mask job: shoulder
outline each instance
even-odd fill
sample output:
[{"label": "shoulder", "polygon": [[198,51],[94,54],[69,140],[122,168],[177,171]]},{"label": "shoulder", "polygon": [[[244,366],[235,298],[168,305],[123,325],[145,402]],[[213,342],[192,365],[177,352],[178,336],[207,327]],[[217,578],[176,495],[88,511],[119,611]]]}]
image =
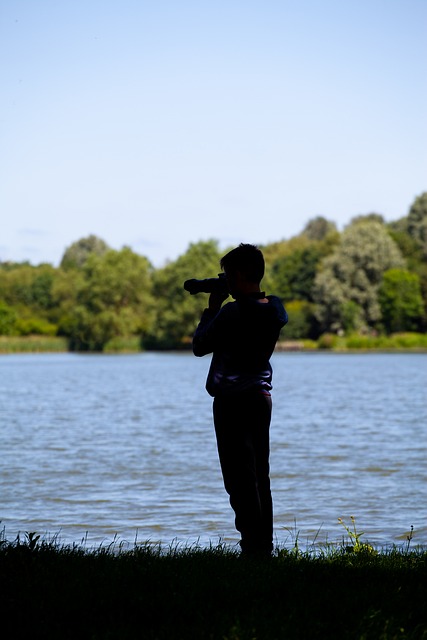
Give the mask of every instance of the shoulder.
[{"label": "shoulder", "polygon": [[268,295],[267,298],[270,304],[273,306],[280,308],[284,308],[283,304],[279,297],[278,297],[274,295]]},{"label": "shoulder", "polygon": [[286,310],[281,300],[277,296],[273,295],[266,296],[267,297],[272,308],[274,308],[274,311],[277,316],[279,321],[282,325],[287,324],[288,320],[288,315]]}]

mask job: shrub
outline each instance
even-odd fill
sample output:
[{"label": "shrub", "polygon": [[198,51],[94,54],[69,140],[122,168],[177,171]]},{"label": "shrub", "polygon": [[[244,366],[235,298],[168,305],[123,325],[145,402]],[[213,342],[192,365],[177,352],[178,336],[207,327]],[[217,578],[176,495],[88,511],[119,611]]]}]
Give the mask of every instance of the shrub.
[{"label": "shrub", "polygon": [[402,269],[390,269],[384,273],[382,282],[379,291],[379,300],[381,308],[382,320],[387,333],[392,333],[402,331],[414,331],[421,327],[423,316],[423,302],[421,293],[420,280],[418,275]]},{"label": "shrub", "polygon": [[338,342],[338,336],[334,334],[326,333],[321,335],[318,341],[318,348],[321,349],[334,349],[336,346]]},{"label": "shrub", "polygon": [[316,335],[316,326],[317,322],[314,315],[314,305],[306,301],[298,300],[294,300],[286,303],[286,308],[289,315],[289,322],[282,331],[283,339],[287,340],[317,337]]},{"label": "shrub", "polygon": [[14,333],[16,318],[16,313],[12,307],[3,302],[0,302],[0,335],[10,335]]},{"label": "shrub", "polygon": [[35,317],[31,317],[29,318],[20,318],[16,320],[14,333],[21,336],[38,335],[55,336],[57,333],[57,326],[44,319]]},{"label": "shrub", "polygon": [[404,348],[427,348],[427,334],[413,333],[406,332],[408,333],[396,333],[391,336],[392,344],[397,347]]}]

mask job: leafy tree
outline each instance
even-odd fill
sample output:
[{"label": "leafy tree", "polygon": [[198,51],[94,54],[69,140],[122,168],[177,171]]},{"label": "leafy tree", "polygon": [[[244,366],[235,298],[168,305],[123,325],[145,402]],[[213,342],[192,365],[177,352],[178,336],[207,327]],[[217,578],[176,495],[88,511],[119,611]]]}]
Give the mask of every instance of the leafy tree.
[{"label": "leafy tree", "polygon": [[50,267],[39,268],[39,272],[32,281],[31,290],[31,302],[37,309],[49,310],[54,306],[54,302],[52,294],[52,288],[56,273],[54,268],[49,266]]},{"label": "leafy tree", "polygon": [[289,241],[283,240],[283,241],[272,243],[259,247],[262,251],[265,259],[266,269],[264,278],[262,282],[262,288],[268,293],[274,293],[277,295],[278,286],[276,281],[275,272],[277,270],[276,263],[289,254],[287,246]]},{"label": "leafy tree", "polygon": [[58,334],[67,336],[70,332],[68,328],[70,324],[73,311],[77,305],[77,298],[79,292],[85,284],[85,277],[83,271],[74,269],[66,270],[59,268],[52,286],[52,296],[54,305],[49,314],[50,319],[58,324]]},{"label": "leafy tree", "polygon": [[[385,226],[375,221],[359,221],[346,228],[334,253],[323,260],[315,279],[314,299],[317,304],[316,314],[324,330],[331,331],[345,330],[345,326],[351,324],[373,327],[381,321],[381,311],[378,300],[378,289],[385,271],[392,268],[405,268],[405,262],[397,246],[386,231]],[[347,305],[351,300],[352,306]]]},{"label": "leafy tree", "polygon": [[151,292],[151,266],[146,258],[133,253],[130,248],[126,247],[119,251],[111,250],[102,255],[91,254],[83,266],[83,278],[76,295],[76,304],[61,329],[70,336],[70,345],[72,349],[101,351],[111,338],[141,334],[148,331],[151,327],[153,315],[153,302]]},{"label": "leafy tree", "polygon": [[0,301],[0,335],[13,335],[15,331],[15,327],[17,318],[17,315],[14,309],[5,303]]},{"label": "leafy tree", "polygon": [[192,296],[183,288],[184,281],[191,278],[199,278],[216,277],[220,270],[219,261],[221,256],[216,241],[210,240],[190,244],[185,254],[181,255],[178,259],[155,272],[153,276],[153,290],[156,297],[156,319],[151,331],[144,340],[144,346],[150,349],[161,349],[182,348],[189,345],[203,309],[207,306],[207,294],[199,294]]},{"label": "leafy tree", "polygon": [[57,325],[43,318],[29,314],[23,313],[16,321],[14,334],[19,335],[46,335],[53,336],[57,334]]},{"label": "leafy tree", "polygon": [[273,266],[273,274],[276,285],[275,293],[286,302],[293,300],[312,300],[312,289],[318,263],[321,257],[318,247],[312,246],[307,247],[295,250],[293,253],[284,257]]},{"label": "leafy tree", "polygon": [[427,192],[425,192],[416,198],[409,210],[407,221],[407,227],[409,235],[413,237],[422,250],[424,257],[427,257]]},{"label": "leafy tree", "polygon": [[1,296],[5,301],[14,306],[26,306],[38,311],[49,310],[54,304],[52,293],[52,287],[56,275],[56,271],[54,267],[47,264],[43,264],[36,267],[26,264],[17,264],[12,268],[4,271],[0,269],[0,286]]},{"label": "leafy tree", "polygon": [[318,240],[316,241],[324,240],[329,234],[337,232],[337,228],[335,222],[328,220],[322,216],[318,216],[308,221],[301,235],[303,235],[311,240]]},{"label": "leafy tree", "polygon": [[401,269],[389,269],[383,275],[382,283],[379,288],[379,301],[381,309],[383,325],[388,333],[404,331],[415,331],[420,329],[423,315],[423,302],[421,294],[419,277],[417,275]]},{"label": "leafy tree", "polygon": [[303,300],[294,300],[287,303],[286,307],[289,317],[289,322],[282,331],[282,335],[281,339],[289,339],[293,340],[306,338],[315,339],[318,337],[318,325],[314,313],[314,306],[313,304]]},{"label": "leafy tree", "polygon": [[407,232],[407,220],[405,217],[405,225],[397,224],[391,223],[387,225],[388,231],[391,237],[397,245],[406,261],[409,270],[413,270],[418,271],[421,265],[425,260],[423,256],[421,248],[415,239]]},{"label": "leafy tree", "polygon": [[353,300],[347,300],[342,303],[341,309],[340,307],[342,328],[345,333],[351,333],[363,330],[364,326],[363,308]]},{"label": "leafy tree", "polygon": [[1,262],[0,260],[0,272],[3,271],[5,272],[13,270],[22,267],[27,266],[31,266],[31,263],[27,260],[22,262],[7,261]]},{"label": "leafy tree", "polygon": [[313,301],[313,286],[318,266],[322,258],[331,253],[339,238],[339,234],[333,230],[319,240],[310,240],[305,233],[295,237],[282,244],[281,253],[277,253],[271,267],[271,290],[284,301],[299,300]]},{"label": "leafy tree", "polygon": [[31,290],[34,277],[34,267],[25,264],[21,265],[18,264],[13,268],[6,271],[0,271],[0,286],[1,298],[8,304],[12,306],[29,306],[33,302],[33,298]]},{"label": "leafy tree", "polygon": [[312,289],[318,263],[322,256],[318,246],[312,244],[294,250],[293,252],[285,256],[273,265],[272,273],[274,278],[275,286],[275,292],[280,298],[286,302],[293,300],[303,300],[312,301]]},{"label": "leafy tree", "polygon": [[65,251],[61,260],[60,267],[65,270],[70,269],[82,268],[91,255],[103,256],[110,248],[105,241],[95,235],[90,235],[71,244]]},{"label": "leafy tree", "polygon": [[390,234],[399,246],[403,254],[407,261],[408,270],[414,273],[419,277],[424,306],[424,317],[427,318],[427,192],[424,192],[415,199],[409,210],[408,216],[389,224]]},{"label": "leafy tree", "polygon": [[421,295],[422,295],[424,306],[424,317],[426,321],[424,322],[424,326],[426,326],[427,318],[427,262],[426,260],[416,269],[414,269],[414,273],[416,273],[420,280]]},{"label": "leafy tree", "polygon": [[372,212],[367,214],[361,214],[353,217],[349,224],[352,225],[360,223],[373,222],[381,224],[382,226],[385,222],[383,215],[376,213]]}]

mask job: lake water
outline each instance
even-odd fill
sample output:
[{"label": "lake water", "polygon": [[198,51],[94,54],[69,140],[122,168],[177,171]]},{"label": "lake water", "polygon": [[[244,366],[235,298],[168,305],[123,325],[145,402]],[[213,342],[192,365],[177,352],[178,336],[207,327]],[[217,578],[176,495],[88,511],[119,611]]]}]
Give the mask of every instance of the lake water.
[{"label": "lake water", "polygon": [[[0,356],[0,516],[7,540],[13,540],[18,532],[36,531],[50,539],[57,534],[63,543],[86,541],[89,546],[113,541],[160,541],[164,544],[217,544],[220,539],[233,546],[238,540],[219,469],[211,413],[211,400],[203,388],[210,357],[199,359],[188,353],[146,353],[134,355],[34,354]],[[357,530],[366,532],[362,538],[378,545],[403,544],[413,524],[415,544],[427,544],[427,356],[423,354],[380,354],[276,353],[272,360],[274,375],[271,468],[277,544],[291,546],[297,533],[301,547],[314,542],[339,542],[345,532],[336,519],[355,517]]]}]

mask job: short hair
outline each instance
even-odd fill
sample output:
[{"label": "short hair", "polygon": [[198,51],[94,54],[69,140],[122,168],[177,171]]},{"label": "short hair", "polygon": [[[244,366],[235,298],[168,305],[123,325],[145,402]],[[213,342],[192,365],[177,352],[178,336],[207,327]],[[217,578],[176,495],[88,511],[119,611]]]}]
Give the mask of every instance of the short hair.
[{"label": "short hair", "polygon": [[261,250],[255,245],[241,243],[240,245],[223,256],[220,261],[220,267],[225,271],[232,272],[241,271],[245,276],[249,282],[253,282],[259,284],[264,275],[265,267],[264,257]]}]

